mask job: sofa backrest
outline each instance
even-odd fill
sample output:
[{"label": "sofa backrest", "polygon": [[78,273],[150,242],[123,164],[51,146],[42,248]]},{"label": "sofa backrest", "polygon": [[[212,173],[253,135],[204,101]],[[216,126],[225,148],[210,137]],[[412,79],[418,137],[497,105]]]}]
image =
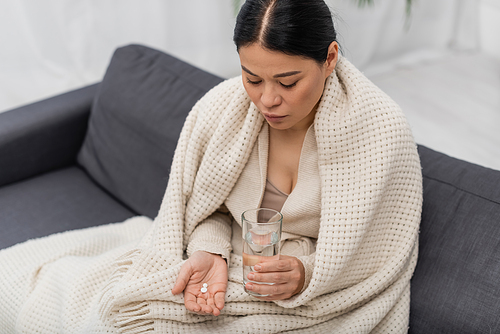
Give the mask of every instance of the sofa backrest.
[{"label": "sofa backrest", "polygon": [[428,334],[439,333],[500,333],[500,172],[459,160],[420,146],[419,150],[423,173],[424,199],[420,235],[420,244],[419,257],[411,287],[410,333]]},{"label": "sofa backrest", "polygon": [[82,147],[78,156],[78,162],[99,185],[135,212],[153,218],[157,215],[166,187],[173,155],[183,123],[192,106],[210,89],[222,81],[222,79],[157,50],[138,45],[130,45],[116,50],[93,102],[88,130]]}]

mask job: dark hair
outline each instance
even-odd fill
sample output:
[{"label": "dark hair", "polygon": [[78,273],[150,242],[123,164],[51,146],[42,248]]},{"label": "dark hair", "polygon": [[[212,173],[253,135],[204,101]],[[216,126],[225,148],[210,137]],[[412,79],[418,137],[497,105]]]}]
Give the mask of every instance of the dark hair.
[{"label": "dark hair", "polygon": [[238,51],[243,47],[257,42],[267,49],[274,51],[280,51],[286,54],[300,56],[312,59],[321,64],[326,61],[330,44],[337,39],[330,10],[323,0],[247,0],[243,5],[237,17],[233,39]]}]

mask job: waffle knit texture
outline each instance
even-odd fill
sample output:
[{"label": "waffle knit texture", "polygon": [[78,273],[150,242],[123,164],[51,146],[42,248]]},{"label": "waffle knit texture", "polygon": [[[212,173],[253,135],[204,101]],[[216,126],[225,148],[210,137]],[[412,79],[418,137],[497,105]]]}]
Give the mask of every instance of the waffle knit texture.
[{"label": "waffle knit texture", "polygon": [[[236,255],[241,255],[243,251],[243,241],[241,217],[242,213],[249,208],[267,207],[264,200],[267,190],[267,168],[269,141],[269,126],[264,122],[263,126],[244,169],[222,207],[198,225],[190,236],[186,254],[190,256],[196,251],[204,251],[220,255],[228,261],[232,252]],[[321,201],[317,151],[314,128],[310,126],[303,142],[298,170],[297,182],[292,192],[280,199],[279,207],[272,208],[281,212],[283,216],[282,233],[280,243],[281,254],[296,257],[302,262],[305,272],[305,278],[303,289],[307,288],[314,270],[315,242],[318,236],[320,224]]]},{"label": "waffle knit texture", "polygon": [[[314,122],[321,187],[321,218],[315,256],[311,259],[312,275],[306,289],[286,301],[262,302],[248,295],[242,289],[241,256],[231,253],[229,257],[229,278],[225,306],[220,317],[195,315],[185,310],[182,294],[173,296],[171,291],[184,260],[183,255],[195,228],[213,214],[227,199],[245,167],[264,120],[245,92],[240,77],[227,80],[213,89],[195,105],[187,118],[176,149],[167,189],[158,215],[152,224],[141,217],[119,224],[73,232],[29,242],[0,252],[0,265],[10,267],[6,274],[0,273],[0,293],[6,293],[7,297],[0,297],[0,328],[7,332],[17,332],[126,333],[272,333],[281,332],[314,333],[323,332],[348,333],[405,333],[408,327],[410,280],[416,263],[422,199],[422,181],[418,154],[408,125],[398,106],[367,79],[345,59],[341,57],[334,72],[328,79]],[[37,249],[43,246],[48,255],[38,254]],[[25,263],[19,268],[15,270],[15,263]]]}]

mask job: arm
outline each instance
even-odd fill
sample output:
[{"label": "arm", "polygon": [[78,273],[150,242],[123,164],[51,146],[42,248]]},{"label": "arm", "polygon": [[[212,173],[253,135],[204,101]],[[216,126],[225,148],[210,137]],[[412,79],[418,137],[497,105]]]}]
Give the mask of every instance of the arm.
[{"label": "arm", "polygon": [[314,269],[315,257],[315,251],[314,253],[306,256],[301,256],[297,258],[301,261],[301,262],[304,268],[304,283],[302,288],[299,293],[302,293],[308,286],[311,280]]},{"label": "arm", "polygon": [[[172,291],[174,295],[184,292],[184,303],[187,310],[200,314],[218,316],[225,304],[225,296],[228,280],[228,262],[231,250],[231,220],[226,208],[223,206],[204,221],[197,226],[190,237],[187,249],[187,253],[189,258],[183,265]],[[202,290],[203,284],[208,285],[206,290]]]},{"label": "arm", "polygon": [[198,225],[190,236],[186,252],[189,258],[195,251],[203,251],[214,254],[218,254],[228,262],[230,254],[232,250],[231,243],[231,235],[232,231],[231,224],[231,218],[229,212],[224,205]]}]

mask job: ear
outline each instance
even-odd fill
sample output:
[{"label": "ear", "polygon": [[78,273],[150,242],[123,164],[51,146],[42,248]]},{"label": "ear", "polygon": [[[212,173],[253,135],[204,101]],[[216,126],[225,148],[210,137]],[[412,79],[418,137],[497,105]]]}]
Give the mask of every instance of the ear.
[{"label": "ear", "polygon": [[327,77],[333,72],[336,66],[338,60],[338,56],[339,48],[338,43],[334,40],[329,46],[327,58],[325,63],[326,69],[326,73],[325,73]]}]

